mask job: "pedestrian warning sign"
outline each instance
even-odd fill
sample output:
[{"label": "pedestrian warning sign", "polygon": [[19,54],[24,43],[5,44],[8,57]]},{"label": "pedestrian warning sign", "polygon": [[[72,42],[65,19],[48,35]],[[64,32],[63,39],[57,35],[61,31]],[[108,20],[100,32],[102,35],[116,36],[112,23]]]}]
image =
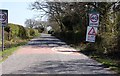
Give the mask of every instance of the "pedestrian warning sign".
[{"label": "pedestrian warning sign", "polygon": [[95,42],[95,38],[97,33],[97,27],[93,27],[89,26],[87,28],[86,41],[91,42]]}]

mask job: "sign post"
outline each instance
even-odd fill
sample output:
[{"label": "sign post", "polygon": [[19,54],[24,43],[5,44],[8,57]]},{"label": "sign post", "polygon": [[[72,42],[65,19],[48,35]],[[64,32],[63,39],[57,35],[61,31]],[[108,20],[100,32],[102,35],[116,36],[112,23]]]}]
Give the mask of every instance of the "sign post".
[{"label": "sign post", "polygon": [[4,26],[2,26],[2,51],[4,51]]},{"label": "sign post", "polygon": [[89,26],[87,27],[86,40],[86,41],[91,42],[95,42],[95,38],[97,33],[97,29],[99,28],[97,28],[99,25],[99,13],[95,12],[91,12],[90,14],[89,12]]},{"label": "sign post", "polygon": [[4,51],[4,28],[8,23],[8,10],[1,10],[0,8],[0,22],[2,29],[2,51]]}]

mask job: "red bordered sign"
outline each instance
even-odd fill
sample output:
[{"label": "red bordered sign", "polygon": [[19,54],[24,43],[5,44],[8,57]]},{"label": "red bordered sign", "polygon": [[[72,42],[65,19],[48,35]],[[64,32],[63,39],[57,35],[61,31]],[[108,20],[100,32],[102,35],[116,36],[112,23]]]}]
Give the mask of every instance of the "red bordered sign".
[{"label": "red bordered sign", "polygon": [[0,10],[0,22],[5,25],[6,24],[8,24],[8,10]]},{"label": "red bordered sign", "polygon": [[90,19],[92,22],[97,22],[98,20],[98,15],[96,14],[91,14]]},{"label": "red bordered sign", "polygon": [[91,27],[90,31],[89,29],[88,35],[96,35],[96,31],[94,27]]},{"label": "red bordered sign", "polygon": [[97,13],[90,13],[89,16],[89,26],[98,26],[99,24],[99,14]]},{"label": "red bordered sign", "polygon": [[89,26],[87,28],[86,41],[91,42],[95,42],[95,38],[97,34],[97,27],[93,27]]}]

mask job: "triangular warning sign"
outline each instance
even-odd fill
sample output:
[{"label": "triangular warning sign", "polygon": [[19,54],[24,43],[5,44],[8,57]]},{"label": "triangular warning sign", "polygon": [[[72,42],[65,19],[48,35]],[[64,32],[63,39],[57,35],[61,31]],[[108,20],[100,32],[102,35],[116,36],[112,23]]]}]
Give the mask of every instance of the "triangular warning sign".
[{"label": "triangular warning sign", "polygon": [[96,35],[95,29],[92,27],[88,33],[88,35]]}]

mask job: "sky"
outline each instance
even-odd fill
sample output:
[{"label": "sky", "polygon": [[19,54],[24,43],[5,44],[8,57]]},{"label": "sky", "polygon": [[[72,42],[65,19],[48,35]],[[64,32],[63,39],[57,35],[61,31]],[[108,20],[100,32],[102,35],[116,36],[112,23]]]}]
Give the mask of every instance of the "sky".
[{"label": "sky", "polygon": [[[23,1],[17,1],[13,0],[9,1],[10,0],[3,0],[5,1],[0,1],[0,9],[4,9],[8,10],[8,23],[12,23],[21,25],[25,26],[24,22],[25,22],[26,19],[29,19],[34,18],[35,20],[36,16],[37,16],[41,13],[40,12],[34,11],[29,9],[29,5],[32,4],[30,3],[35,1],[33,0],[29,1],[29,2],[25,0]],[[42,20],[46,20],[45,16],[44,18],[43,16]]]}]

